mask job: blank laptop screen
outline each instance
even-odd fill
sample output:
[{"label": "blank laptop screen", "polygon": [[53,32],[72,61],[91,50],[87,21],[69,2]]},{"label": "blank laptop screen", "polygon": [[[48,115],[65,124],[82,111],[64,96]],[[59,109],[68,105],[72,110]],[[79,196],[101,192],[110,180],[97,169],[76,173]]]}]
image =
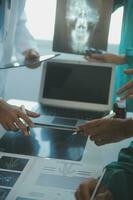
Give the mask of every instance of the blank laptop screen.
[{"label": "blank laptop screen", "polygon": [[110,85],[111,78],[112,68],[108,67],[95,66],[79,64],[79,65],[75,64],[65,63],[48,62],[47,64],[47,68],[45,76],[45,82],[43,92],[43,98],[54,99],[71,101],[78,102],[94,103],[99,104],[108,104]]}]

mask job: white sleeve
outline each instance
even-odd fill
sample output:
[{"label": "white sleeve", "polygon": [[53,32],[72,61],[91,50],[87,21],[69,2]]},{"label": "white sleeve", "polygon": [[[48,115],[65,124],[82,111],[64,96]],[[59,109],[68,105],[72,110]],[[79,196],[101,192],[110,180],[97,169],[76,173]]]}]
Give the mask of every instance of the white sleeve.
[{"label": "white sleeve", "polygon": [[15,41],[15,45],[16,51],[17,53],[21,53],[25,50],[29,48],[33,48],[37,50],[37,44],[35,40],[29,31],[26,26],[26,17],[24,11],[25,4],[25,0],[21,0],[20,2],[19,0],[18,11],[18,17],[16,26]]}]

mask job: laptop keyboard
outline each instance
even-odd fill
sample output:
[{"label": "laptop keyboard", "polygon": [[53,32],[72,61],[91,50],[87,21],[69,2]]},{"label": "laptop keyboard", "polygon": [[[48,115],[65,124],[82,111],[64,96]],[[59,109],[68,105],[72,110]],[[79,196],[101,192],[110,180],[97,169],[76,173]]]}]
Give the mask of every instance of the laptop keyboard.
[{"label": "laptop keyboard", "polygon": [[105,115],[106,113],[98,111],[86,111],[82,110],[78,111],[80,110],[66,109],[57,107],[45,106],[45,107],[40,105],[39,107],[34,109],[35,111],[40,113],[43,114],[53,116],[57,116],[70,118],[74,118],[87,120],[96,119],[101,117]]}]

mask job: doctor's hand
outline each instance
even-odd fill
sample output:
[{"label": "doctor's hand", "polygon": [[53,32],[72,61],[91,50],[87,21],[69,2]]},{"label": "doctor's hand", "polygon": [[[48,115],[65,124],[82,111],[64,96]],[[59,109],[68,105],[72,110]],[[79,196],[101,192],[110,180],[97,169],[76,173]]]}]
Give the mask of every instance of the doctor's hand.
[{"label": "doctor's hand", "polygon": [[87,122],[87,123],[82,125],[78,128],[79,134],[90,136],[90,140],[94,141],[95,144],[99,146],[102,145],[110,143],[114,143],[122,140],[133,136],[133,120],[131,119],[121,119],[117,118],[111,119],[106,119],[100,118],[102,119],[98,119]]},{"label": "doctor's hand", "polygon": [[94,54],[89,54],[89,56],[85,56],[85,59],[89,60],[87,61],[95,60],[108,63],[119,64],[125,64],[126,62],[126,57],[123,55],[110,54],[110,53],[97,54],[93,53]]},{"label": "doctor's hand", "polygon": [[[8,131],[16,131],[21,130],[25,136],[27,136],[29,135],[29,131],[27,130],[27,126],[30,127],[34,127],[34,125],[32,121],[31,121],[29,117],[39,117],[40,115],[40,114],[26,110],[27,115],[23,113],[20,107],[19,107],[12,105],[9,104],[3,100],[0,100],[0,122],[3,127]],[[23,119],[24,123],[22,121]]]},{"label": "doctor's hand", "polygon": [[[40,63],[36,63],[39,61],[40,56],[38,52],[36,50],[32,49],[28,49],[24,51],[23,54],[25,58],[25,63],[27,67],[32,69],[36,68],[40,66]],[[35,63],[37,64],[34,64]]]},{"label": "doctor's hand", "polygon": [[[133,99],[133,80],[131,80],[123,86],[118,90],[117,95],[122,95],[121,99],[128,99],[126,98],[131,99]],[[127,69],[129,70],[125,70],[124,73],[127,75],[133,75],[133,69]]]},{"label": "doctor's hand", "polygon": [[[93,179],[89,179],[86,181],[82,182],[78,188],[75,193],[75,196],[76,200],[90,200],[91,198],[91,196],[97,184],[98,180],[91,178]],[[95,198],[95,200],[113,200],[113,197],[110,191],[103,186],[100,186]]]}]

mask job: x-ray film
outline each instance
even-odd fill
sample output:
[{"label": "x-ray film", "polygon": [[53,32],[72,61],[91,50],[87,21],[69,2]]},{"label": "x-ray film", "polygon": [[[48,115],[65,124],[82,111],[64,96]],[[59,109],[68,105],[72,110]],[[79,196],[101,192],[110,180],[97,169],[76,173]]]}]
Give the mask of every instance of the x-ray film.
[{"label": "x-ray film", "polygon": [[54,51],[70,53],[77,54],[84,54],[86,49],[92,47],[98,49],[106,50],[107,48],[108,34],[109,31],[110,19],[112,11],[112,1],[102,0],[57,0],[56,14],[55,25],[53,45],[53,49]]}]

